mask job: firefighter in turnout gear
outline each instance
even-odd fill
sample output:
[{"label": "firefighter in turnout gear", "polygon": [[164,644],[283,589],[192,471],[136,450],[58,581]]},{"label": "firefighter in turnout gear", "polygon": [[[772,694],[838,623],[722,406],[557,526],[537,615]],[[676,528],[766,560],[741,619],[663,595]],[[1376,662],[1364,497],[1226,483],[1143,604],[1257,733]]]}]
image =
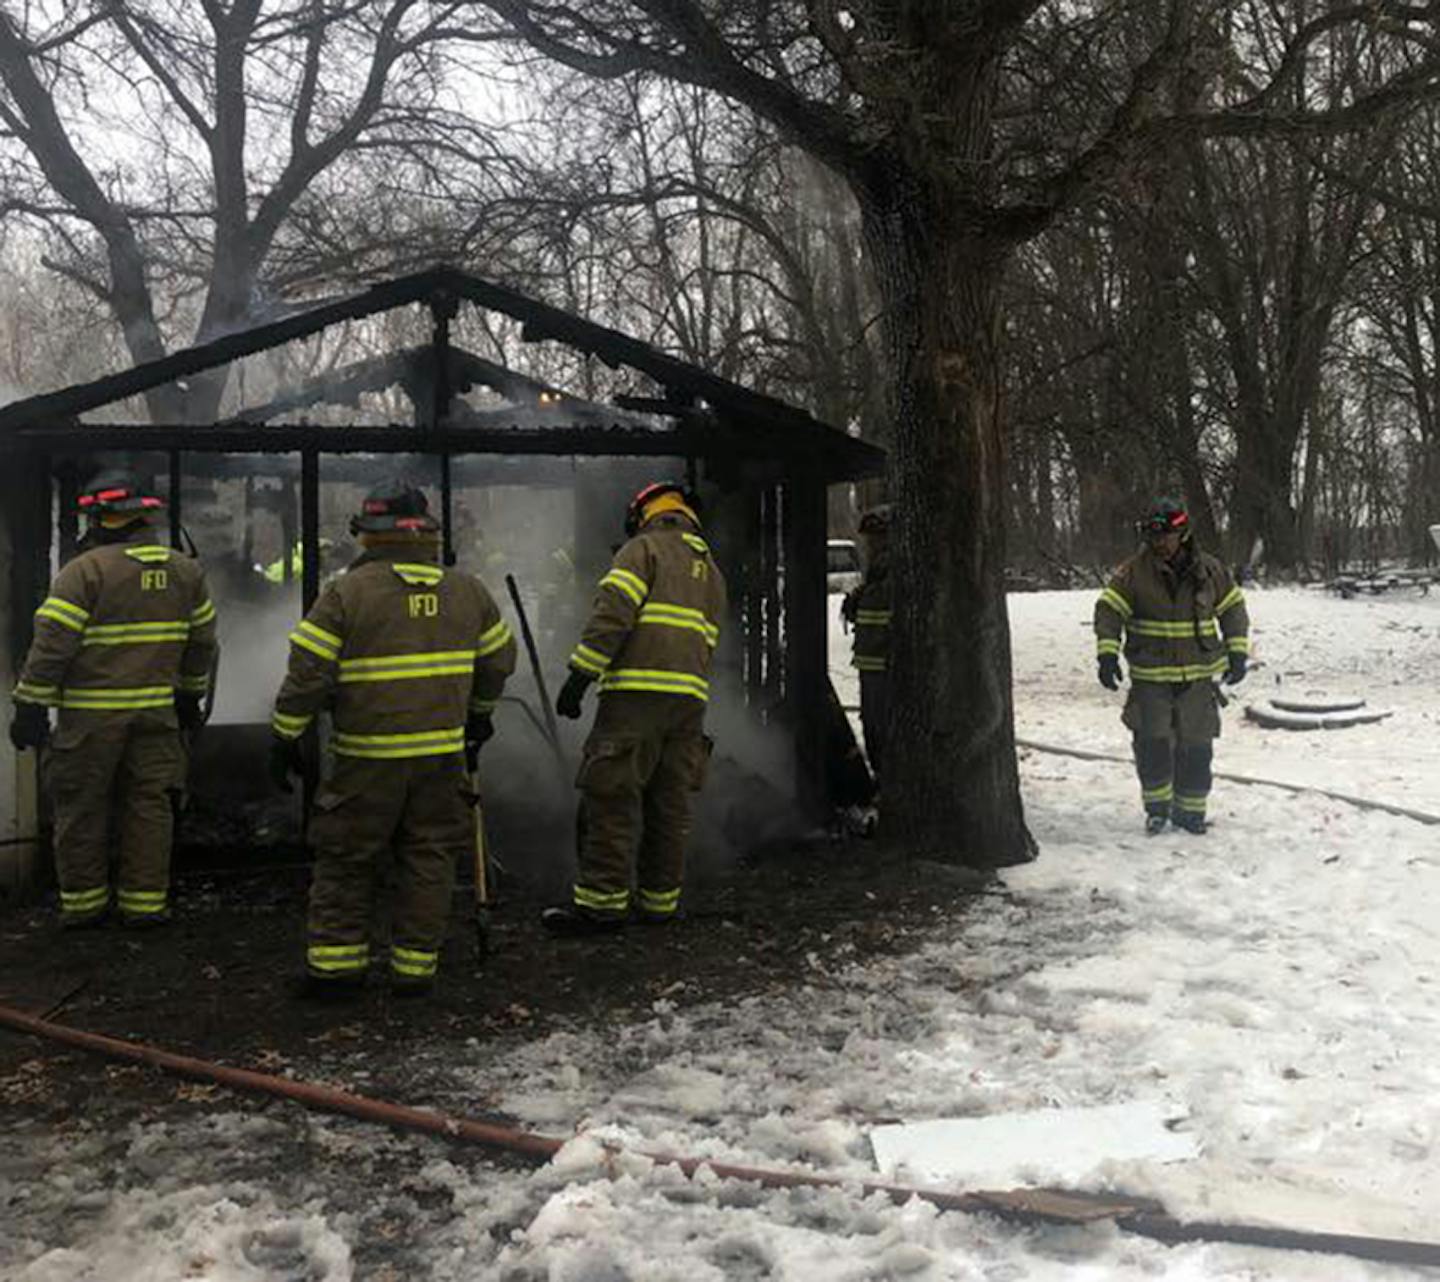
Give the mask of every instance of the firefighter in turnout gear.
[{"label": "firefighter in turnout gear", "polygon": [[866,566],[862,583],[847,594],[842,603],[842,616],[854,629],[852,664],[859,673],[862,730],[872,775],[880,782],[889,712],[889,684],[888,663],[892,602],[889,554],[889,535],[891,510],[888,504],[864,512],[856,530],[864,542]]},{"label": "firefighter in turnout gear", "polygon": [[304,994],[325,996],[357,991],[364,984],[370,964],[370,921],[376,878],[392,850],[395,862],[390,958],[392,986],[405,993],[426,992],[433,984],[448,919],[457,860],[473,853],[477,820],[467,782],[466,766],[493,732],[490,717],[516,661],[516,643],[493,598],[478,578],[439,566],[439,523],[430,515],[423,491],[395,480],[372,491],[350,525],[363,550],[347,571],[330,582],[291,635],[289,670],[277,697],[272,721],[271,774],[278,786],[289,790],[288,775],[302,772],[299,739],[322,708],[331,711],[333,770],[316,794],[310,829],[315,865],[309,903]]},{"label": "firefighter in turnout gear", "polygon": [[1122,646],[1132,683],[1122,719],[1132,733],[1148,833],[1157,834],[1170,822],[1195,834],[1206,832],[1206,808],[1212,780],[1213,740],[1221,733],[1215,676],[1232,685],[1244,679],[1250,651],[1248,614],[1243,593],[1226,564],[1194,546],[1184,503],[1162,498],[1136,526],[1146,545],[1118,568],[1099,597],[1094,613],[1099,679],[1110,691],[1119,688]]},{"label": "firefighter in turnout gear", "polygon": [[636,864],[637,895],[634,906],[641,922],[663,925],[674,918],[680,899],[693,795],[702,785],[710,748],[703,729],[712,660],[726,611],[726,584],[702,535],[697,499],[678,483],[663,482],[644,487],[630,503],[624,524],[627,540],[600,581],[590,616],[569,661],[570,673],[556,703],[561,716],[578,719],[585,688],[598,681],[599,703],[576,782],[582,794],[579,864],[571,905],[547,910],[542,921],[557,934],[580,934],[622,927],[632,906],[632,863]]},{"label": "firefighter in turnout gear", "polygon": [[[15,718],[10,733],[16,748],[38,748],[49,738],[44,770],[54,809],[54,845],[64,926],[97,924],[113,905],[108,861],[112,835],[118,850],[114,900],[124,925],[147,926],[167,921],[170,865],[176,807],[184,786],[187,760],[181,730],[198,728],[216,654],[216,614],[199,563],[160,544],[152,521],[166,506],[127,472],[97,477],[79,497],[79,509],[89,520],[81,551],[60,570],[35,616],[34,638],[14,692]],[[59,709],[55,734],[48,736],[48,708]]]}]

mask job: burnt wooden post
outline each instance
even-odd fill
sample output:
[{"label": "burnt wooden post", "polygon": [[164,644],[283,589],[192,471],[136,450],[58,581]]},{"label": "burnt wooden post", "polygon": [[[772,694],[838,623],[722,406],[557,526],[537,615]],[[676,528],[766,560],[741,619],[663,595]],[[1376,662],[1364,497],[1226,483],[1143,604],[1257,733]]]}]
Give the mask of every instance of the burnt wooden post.
[{"label": "burnt wooden post", "polygon": [[182,480],[181,451],[172,448],[168,453],[168,504],[169,532],[171,547],[177,551],[182,550],[182,498],[181,494]]},{"label": "burnt wooden post", "polygon": [[763,629],[763,697],[766,717],[774,715],[784,696],[784,671],[781,622],[780,557],[781,538],[780,519],[780,486],[770,485],[762,491],[760,618]]},{"label": "burnt wooden post", "polygon": [[[457,299],[450,292],[438,291],[429,298],[434,325],[432,337],[433,367],[428,428],[437,435],[449,422],[453,395],[450,382],[450,327],[458,309]],[[457,563],[452,527],[453,507],[452,461],[450,451],[441,451],[440,456],[440,471],[442,543],[442,564],[449,568]]]},{"label": "burnt wooden post", "polygon": [[802,807],[821,814],[825,804],[824,757],[828,660],[826,605],[826,487],[821,474],[808,470],[792,473],[784,489],[783,531],[785,564],[786,704],[796,750],[796,797]]},{"label": "burnt wooden post", "polygon": [[318,596],[320,581],[319,484],[319,451],[311,446],[301,451],[300,516],[301,522],[302,576],[302,611],[308,613]]},{"label": "burnt wooden post", "polygon": [[21,454],[6,463],[3,508],[7,519],[10,547],[9,580],[11,623],[8,641],[10,656],[17,672],[29,648],[33,633],[33,617],[49,586],[52,537],[52,486],[50,457],[44,454]]},{"label": "burnt wooden post", "polygon": [[[78,465],[72,460],[68,460],[55,467],[54,477],[56,494],[55,526],[58,539],[58,563],[63,566],[77,554],[79,538],[78,489]],[[48,496],[49,480],[47,476],[44,487]],[[48,500],[47,496],[47,526],[49,521]]]},{"label": "burnt wooden post", "polygon": [[281,554],[282,582],[288,585],[294,581],[294,573],[292,551],[296,541],[296,507],[297,499],[295,482],[292,477],[286,477],[283,487],[283,500],[280,511],[282,546]]}]

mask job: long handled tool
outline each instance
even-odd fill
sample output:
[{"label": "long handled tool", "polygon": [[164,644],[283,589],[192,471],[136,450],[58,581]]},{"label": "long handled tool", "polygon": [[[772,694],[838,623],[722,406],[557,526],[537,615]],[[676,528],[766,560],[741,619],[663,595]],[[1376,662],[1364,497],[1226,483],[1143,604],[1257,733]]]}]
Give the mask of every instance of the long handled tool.
[{"label": "long handled tool", "polygon": [[568,766],[566,762],[536,645],[525,608],[522,601],[514,575],[506,573],[505,580],[520,624],[522,635],[538,689],[541,708],[549,738],[558,765],[562,787],[568,789],[570,783]]},{"label": "long handled tool", "polygon": [[472,796],[475,815],[475,833],[473,867],[474,895],[474,917],[478,960],[482,961],[488,956],[490,945],[490,864],[483,802],[480,794],[477,770],[471,768],[467,773],[467,785]]}]

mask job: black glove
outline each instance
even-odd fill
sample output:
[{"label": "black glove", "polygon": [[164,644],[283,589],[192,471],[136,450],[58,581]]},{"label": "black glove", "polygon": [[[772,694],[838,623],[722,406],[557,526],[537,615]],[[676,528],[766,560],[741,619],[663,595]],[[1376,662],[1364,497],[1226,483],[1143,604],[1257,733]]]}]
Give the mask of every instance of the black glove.
[{"label": "black glove", "polygon": [[177,690],[174,699],[175,710],[180,729],[188,731],[197,730],[203,726],[205,721],[201,695]]},{"label": "black glove", "polygon": [[858,613],[859,603],[859,589],[853,589],[842,598],[841,611],[842,617],[846,623],[853,624]]},{"label": "black glove", "polygon": [[294,790],[289,776],[294,775],[304,778],[305,764],[299,740],[274,736],[271,741],[268,755],[267,768],[271,781],[279,791],[290,795]]},{"label": "black glove", "polygon": [[9,729],[9,737],[14,747],[19,751],[41,747],[48,736],[49,727],[48,710],[44,705],[18,701],[14,706],[14,717]]},{"label": "black glove", "polygon": [[1119,686],[1123,679],[1118,655],[1106,653],[1099,656],[1098,661],[1098,678],[1101,684],[1110,691],[1118,690]]},{"label": "black glove", "polygon": [[584,694],[593,678],[582,672],[572,669],[556,700],[556,711],[563,717],[574,720],[581,716],[581,705]]},{"label": "black glove", "polygon": [[473,773],[478,765],[479,752],[484,745],[495,733],[491,714],[472,713],[467,719],[465,729],[465,753],[467,770]]},{"label": "black glove", "polygon": [[1222,676],[1222,683],[1229,685],[1234,685],[1242,682],[1247,673],[1248,663],[1248,656],[1242,652],[1231,651],[1228,656],[1229,670]]}]

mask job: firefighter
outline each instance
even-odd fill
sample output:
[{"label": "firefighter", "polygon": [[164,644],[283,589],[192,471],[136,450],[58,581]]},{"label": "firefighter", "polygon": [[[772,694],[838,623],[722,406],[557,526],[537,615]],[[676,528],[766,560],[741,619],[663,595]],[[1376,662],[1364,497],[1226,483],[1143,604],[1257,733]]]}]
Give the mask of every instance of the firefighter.
[{"label": "firefighter", "polygon": [[891,513],[890,505],[882,505],[864,512],[857,527],[865,551],[865,573],[860,585],[847,594],[842,604],[842,615],[854,628],[852,664],[859,673],[862,730],[871,770],[878,784],[881,777],[889,711],[889,680],[888,667],[892,598],[888,544]]},{"label": "firefighter", "polygon": [[1148,834],[1159,834],[1169,822],[1194,834],[1207,830],[1206,810],[1212,779],[1213,740],[1220,734],[1217,675],[1228,685],[1245,677],[1250,650],[1248,614],[1243,593],[1225,563],[1194,546],[1185,504],[1174,498],[1160,498],[1135,526],[1146,544],[1116,570],[1094,607],[1099,682],[1113,692],[1123,678],[1120,662],[1122,643],[1132,682],[1122,721],[1131,732]]},{"label": "firefighter", "polygon": [[325,997],[352,994],[364,987],[369,969],[371,908],[379,863],[393,850],[396,866],[389,967],[393,989],[409,995],[431,989],[448,920],[456,862],[474,851],[476,817],[466,772],[492,732],[491,714],[516,661],[516,643],[492,596],[478,578],[440,566],[440,529],[423,492],[400,479],[373,489],[349,525],[363,550],[346,572],[330,582],[290,637],[289,670],[276,699],[269,770],[276,785],[289,792],[289,775],[304,773],[299,739],[322,708],[332,714],[333,772],[316,794],[310,832],[316,858],[308,911],[306,967],[300,995]]},{"label": "firefighter", "polygon": [[543,923],[556,934],[584,934],[621,928],[631,907],[631,865],[638,849],[638,919],[661,926],[675,917],[681,895],[685,848],[691,821],[691,794],[702,786],[710,746],[703,733],[712,659],[726,608],[725,582],[702,535],[697,498],[679,483],[661,482],[644,487],[629,503],[624,523],[627,538],[599,583],[591,613],[569,661],[570,672],[556,702],[559,714],[578,720],[586,687],[597,681],[600,693],[596,718],[584,748],[577,784],[582,796],[579,865],[571,905],[545,910]]},{"label": "firefighter", "polygon": [[[153,522],[166,506],[127,471],[99,475],[79,496],[78,505],[88,524],[79,553],[60,570],[35,616],[34,637],[14,693],[15,717],[9,734],[17,749],[38,748],[49,738],[44,771],[54,807],[54,845],[64,927],[98,925],[113,906],[108,855],[113,835],[118,852],[114,899],[122,924],[141,928],[168,921],[170,868],[175,813],[184,784],[187,760],[181,731],[199,728],[216,652],[216,612],[197,561],[160,545]],[[59,709],[55,734],[49,737],[48,708]]]}]

